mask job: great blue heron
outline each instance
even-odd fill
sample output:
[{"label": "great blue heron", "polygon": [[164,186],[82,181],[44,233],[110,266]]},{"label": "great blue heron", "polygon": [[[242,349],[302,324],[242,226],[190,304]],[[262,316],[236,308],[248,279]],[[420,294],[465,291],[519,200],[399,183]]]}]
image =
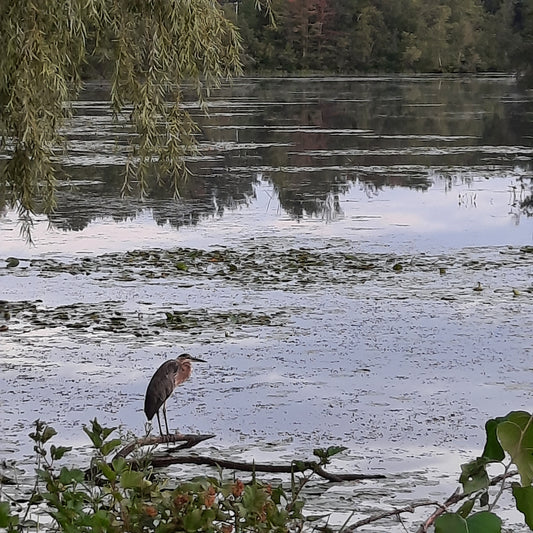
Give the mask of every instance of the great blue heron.
[{"label": "great blue heron", "polygon": [[156,414],[160,432],[163,436],[160,420],[159,411],[162,407],[167,434],[169,434],[168,423],[166,413],[166,401],[170,396],[175,388],[190,377],[192,370],[192,361],[205,362],[204,360],[192,356],[185,353],[180,355],[175,359],[168,360],[159,367],[151,379],[146,392],[144,410],[147,418],[150,422]]}]

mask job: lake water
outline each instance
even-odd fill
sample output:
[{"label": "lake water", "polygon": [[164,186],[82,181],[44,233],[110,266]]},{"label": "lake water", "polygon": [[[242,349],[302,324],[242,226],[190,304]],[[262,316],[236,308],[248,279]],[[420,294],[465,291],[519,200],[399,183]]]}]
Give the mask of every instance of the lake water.
[{"label": "lake water", "polygon": [[[168,403],[170,426],[217,435],[202,451],[259,460],[308,458],[312,448],[340,444],[349,448],[334,467],[347,471],[387,473],[388,482],[326,488],[313,501],[313,508],[327,510],[342,497],[345,507],[337,510],[341,523],[351,509],[360,509],[355,519],[377,509],[425,497],[442,500],[455,489],[460,463],[481,453],[485,420],[518,409],[531,410],[533,278],[533,94],[518,91],[511,77],[470,77],[420,77],[241,79],[215,93],[206,118],[193,103],[188,108],[201,125],[200,155],[189,162],[194,175],[182,188],[179,201],[156,189],[145,202],[120,197],[123,146],[128,134],[111,121],[103,87],[92,86],[75,106],[76,114],[68,133],[72,148],[64,163],[72,179],[60,187],[58,208],[50,222],[37,216],[31,248],[21,241],[14,212],[0,218],[0,261],[12,255],[20,260],[18,267],[0,268],[0,297],[11,318],[0,320],[9,329],[0,334],[0,406],[2,426],[0,456],[28,462],[32,451],[26,437],[33,419],[43,418],[59,430],[59,438],[81,448],[86,443],[80,427],[96,415],[100,422],[139,434],[144,430],[143,397],[150,375],[166,359],[185,350],[207,360]],[[393,521],[366,531],[401,531]]]}]

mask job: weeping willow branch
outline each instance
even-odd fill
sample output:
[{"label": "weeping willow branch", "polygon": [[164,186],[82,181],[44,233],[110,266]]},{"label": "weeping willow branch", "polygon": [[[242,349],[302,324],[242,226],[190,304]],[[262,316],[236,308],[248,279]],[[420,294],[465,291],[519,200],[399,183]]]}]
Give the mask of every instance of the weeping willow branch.
[{"label": "weeping willow branch", "polygon": [[168,185],[178,194],[180,182],[188,176],[184,158],[195,151],[197,126],[182,104],[183,85],[191,83],[204,110],[212,89],[218,87],[223,80],[241,73],[241,41],[236,27],[226,19],[218,3],[212,0],[74,0],[68,2],[18,0],[0,4],[0,148],[7,153],[8,161],[0,170],[0,196],[12,207],[17,207],[22,220],[39,210],[49,213],[54,210],[57,173],[60,169],[60,151],[67,147],[60,133],[71,114],[70,102],[81,92],[81,68],[90,54],[102,61],[112,60],[110,105],[116,119],[129,123],[133,133],[124,174],[123,192],[135,192],[142,197],[148,193],[148,177],[155,176],[158,183]]}]

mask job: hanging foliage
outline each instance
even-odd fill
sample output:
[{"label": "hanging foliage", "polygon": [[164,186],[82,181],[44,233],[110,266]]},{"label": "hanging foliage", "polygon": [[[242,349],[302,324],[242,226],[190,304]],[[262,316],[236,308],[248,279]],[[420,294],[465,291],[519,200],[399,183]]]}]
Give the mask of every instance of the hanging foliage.
[{"label": "hanging foliage", "polygon": [[56,178],[59,167],[59,151],[67,148],[60,131],[71,114],[71,104],[81,90],[81,70],[87,59],[112,62],[111,77],[111,106],[116,120],[128,122],[133,129],[124,185],[125,190],[135,189],[142,197],[146,191],[149,171],[172,185],[177,194],[180,180],[187,174],[183,156],[194,150],[196,125],[182,105],[182,84],[192,82],[201,103],[209,96],[209,91],[224,79],[241,72],[239,55],[241,50],[239,35],[234,25],[226,19],[218,2],[211,0],[71,0],[63,2],[52,0],[19,0],[15,2],[1,2],[0,11],[0,129],[1,147],[8,157],[0,172],[0,199],[12,207],[17,207],[21,218],[29,221],[36,209],[51,213],[55,205]]}]

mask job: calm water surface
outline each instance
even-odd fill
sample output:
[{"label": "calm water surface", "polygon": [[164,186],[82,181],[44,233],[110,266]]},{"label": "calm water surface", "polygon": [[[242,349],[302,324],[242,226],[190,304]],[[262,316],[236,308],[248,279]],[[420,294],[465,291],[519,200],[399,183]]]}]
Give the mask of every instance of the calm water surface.
[{"label": "calm water surface", "polygon": [[[0,409],[1,413],[0,458],[16,457],[25,462],[32,452],[25,436],[33,419],[46,419],[59,430],[60,438],[80,447],[85,444],[80,425],[94,417],[137,434],[143,432],[142,402],[146,384],[154,369],[171,354],[187,350],[208,360],[169,404],[171,427],[216,434],[210,453],[288,460],[307,457],[313,447],[342,444],[350,449],[336,466],[345,470],[389,473],[388,484],[330,488],[312,505],[325,509],[343,496],[340,523],[354,507],[395,505],[421,497],[441,499],[455,489],[459,463],[480,453],[485,419],[532,406],[533,208],[532,200],[533,96],[517,90],[511,77],[466,78],[380,78],[244,79],[222,88],[212,100],[207,118],[191,103],[189,112],[201,123],[201,152],[190,164],[194,172],[177,201],[155,188],[145,203],[119,197],[127,131],[111,122],[103,88],[93,86],[76,105],[76,116],[68,133],[72,149],[65,163],[72,180],[60,187],[59,206],[49,225],[41,216],[34,229],[35,246],[29,247],[19,238],[15,215],[8,211],[0,221],[0,260],[13,255],[21,260],[16,268],[0,268],[0,296],[11,317],[0,340]],[[210,256],[180,252],[180,248],[200,249]],[[177,327],[167,313],[180,318],[187,327]],[[402,530],[391,521],[382,531]],[[182,261],[189,270],[175,268]]]}]

